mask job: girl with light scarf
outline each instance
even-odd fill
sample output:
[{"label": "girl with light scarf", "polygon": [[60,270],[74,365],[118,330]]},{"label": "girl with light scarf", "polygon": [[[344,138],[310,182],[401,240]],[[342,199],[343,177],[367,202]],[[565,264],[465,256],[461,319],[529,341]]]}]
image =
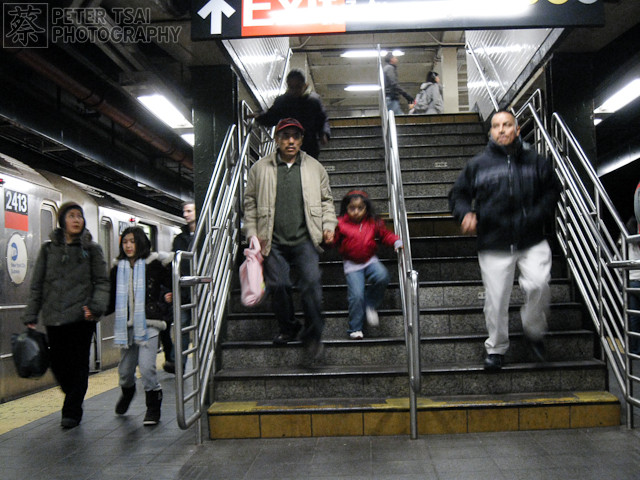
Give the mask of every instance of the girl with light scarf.
[{"label": "girl with light scarf", "polygon": [[135,370],[139,366],[146,397],[147,411],[144,420],[144,425],[156,425],[159,421],[162,396],[162,390],[157,378],[156,365],[159,332],[167,328],[166,319],[170,312],[168,303],[172,302],[170,270],[158,260],[158,253],[150,253],[150,242],[141,227],[129,227],[122,232],[120,243],[120,252],[117,265],[111,271],[112,297],[110,312],[115,310],[114,343],[121,347],[121,357],[118,369],[122,394],[116,405],[115,412],[120,415],[125,414],[135,394]]}]

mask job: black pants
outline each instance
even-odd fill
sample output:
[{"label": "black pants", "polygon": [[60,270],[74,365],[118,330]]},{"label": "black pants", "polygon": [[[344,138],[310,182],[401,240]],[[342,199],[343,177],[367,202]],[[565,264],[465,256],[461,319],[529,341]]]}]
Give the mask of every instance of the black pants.
[{"label": "black pants", "polygon": [[62,412],[62,416],[80,421],[83,413],[82,404],[88,387],[89,359],[91,341],[95,331],[95,323],[88,321],[81,321],[59,326],[48,326],[47,331],[50,350],[51,369],[65,396]]},{"label": "black pants", "polygon": [[270,253],[264,260],[264,274],[266,286],[271,297],[273,310],[278,321],[281,333],[295,335],[300,330],[300,325],[294,316],[295,310],[292,295],[292,284],[290,276],[292,266],[298,273],[298,286],[305,316],[305,326],[299,337],[304,342],[321,340],[324,323],[322,312],[322,295],[321,274],[318,253],[310,240],[296,246],[285,246],[272,244]]}]

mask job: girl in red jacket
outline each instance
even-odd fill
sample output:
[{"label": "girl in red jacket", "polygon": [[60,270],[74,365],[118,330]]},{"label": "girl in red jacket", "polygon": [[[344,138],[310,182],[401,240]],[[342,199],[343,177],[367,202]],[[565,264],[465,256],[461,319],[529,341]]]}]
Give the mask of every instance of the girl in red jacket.
[{"label": "girl in red jacket", "polygon": [[363,325],[365,316],[369,326],[376,327],[379,322],[376,309],[383,300],[384,292],[389,282],[389,273],[376,255],[377,246],[376,237],[385,245],[393,245],[395,249],[402,248],[402,243],[398,236],[387,230],[382,220],[375,215],[370,199],[364,191],[355,190],[349,192],[342,200],[334,241],[343,259],[344,268],[348,289],[349,317],[348,331],[350,338],[358,340],[363,338]]}]

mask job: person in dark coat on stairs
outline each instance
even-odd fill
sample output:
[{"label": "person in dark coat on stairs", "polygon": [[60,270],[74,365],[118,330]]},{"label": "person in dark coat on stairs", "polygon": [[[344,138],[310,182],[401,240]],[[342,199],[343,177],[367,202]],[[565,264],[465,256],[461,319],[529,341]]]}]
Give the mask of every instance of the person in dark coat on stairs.
[{"label": "person in dark coat on stairs", "polygon": [[477,235],[478,256],[485,293],[484,313],[489,336],[485,342],[487,355],[484,364],[486,370],[499,370],[504,362],[504,356],[509,347],[508,322],[508,308],[516,267],[520,270],[519,284],[525,295],[525,303],[520,310],[525,337],[537,359],[544,361],[544,337],[547,327],[546,318],[550,300],[551,249],[544,235],[544,224],[554,213],[561,189],[551,162],[538,154],[522,140],[516,118],[509,111],[498,111],[491,117],[490,139],[484,151],[471,159],[463,170],[449,193],[449,202],[453,215],[461,224],[462,234]]}]

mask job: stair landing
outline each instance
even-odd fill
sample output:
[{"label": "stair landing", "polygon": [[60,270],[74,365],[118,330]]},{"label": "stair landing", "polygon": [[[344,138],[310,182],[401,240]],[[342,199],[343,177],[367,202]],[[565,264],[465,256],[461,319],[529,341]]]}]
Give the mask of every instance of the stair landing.
[{"label": "stair landing", "polygon": [[[331,399],[324,401],[313,399],[215,402],[208,410],[211,439],[242,438],[324,437],[331,436],[408,435],[410,431],[409,398],[389,398],[385,399]],[[511,394],[483,396],[437,397],[418,397],[418,435],[467,433],[616,426],[620,424],[620,402],[614,394],[602,391],[532,394]]]}]

